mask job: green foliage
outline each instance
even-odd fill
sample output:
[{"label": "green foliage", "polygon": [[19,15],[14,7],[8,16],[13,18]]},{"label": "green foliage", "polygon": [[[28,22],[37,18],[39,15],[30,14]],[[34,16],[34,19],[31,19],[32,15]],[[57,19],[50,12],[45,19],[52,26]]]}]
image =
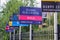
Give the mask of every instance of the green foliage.
[{"label": "green foliage", "polygon": [[54,16],[51,16],[50,23],[51,21],[50,25],[54,25]]},{"label": "green foliage", "polygon": [[14,13],[18,13],[19,11],[19,7],[22,6],[23,6],[23,4],[21,0],[20,1],[16,0],[11,0],[6,4],[6,8],[3,9],[3,15],[0,23],[2,23],[2,26],[5,26],[7,21],[9,21],[9,17]]},{"label": "green foliage", "polygon": [[[4,30],[0,32],[4,33],[3,34],[3,39],[5,40],[9,40],[7,39],[8,35],[7,37],[8,34],[5,32],[6,22],[8,22],[10,17],[13,13],[18,13],[19,11],[19,7],[22,6],[26,6],[30,3],[28,2],[29,0],[25,0],[23,4],[23,1],[21,0],[9,0],[9,3],[8,1],[6,5],[5,3],[5,8],[3,8],[2,14],[3,12],[2,18],[0,20],[0,28],[2,28]],[[29,27],[23,27],[23,29],[22,27],[23,31],[29,31]],[[31,4],[29,5],[31,6],[35,6],[33,5],[34,1],[35,0],[30,0]]]},{"label": "green foliage", "polygon": [[33,4],[35,0],[30,0],[31,4],[29,5],[33,7],[35,6]]},{"label": "green foliage", "polygon": [[60,13],[59,11],[57,16],[58,22],[59,25],[60,23]]},{"label": "green foliage", "polygon": [[22,27],[22,32],[29,32],[29,26],[25,27],[26,26]]},{"label": "green foliage", "polygon": [[36,31],[37,31],[38,27],[38,25],[32,25],[33,30]]},{"label": "green foliage", "polygon": [[5,8],[3,8],[3,15],[1,19],[0,20],[0,28],[2,28],[4,30],[0,32],[4,33],[3,34],[3,39],[5,40],[9,40],[6,38],[8,38],[7,34],[8,35],[5,31],[6,23],[7,22],[9,21],[9,17],[14,13],[18,13],[19,11],[19,7],[22,6],[23,6],[23,4],[22,0],[18,1],[19,0],[10,0],[9,3],[8,1],[6,5],[5,3]]}]

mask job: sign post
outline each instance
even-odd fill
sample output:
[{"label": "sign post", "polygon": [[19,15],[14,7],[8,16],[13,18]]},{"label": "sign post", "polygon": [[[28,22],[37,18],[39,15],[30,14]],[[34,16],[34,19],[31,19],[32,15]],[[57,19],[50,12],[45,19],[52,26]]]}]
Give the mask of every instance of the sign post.
[{"label": "sign post", "polygon": [[54,15],[54,40],[58,40],[58,37],[57,32],[58,34],[57,29],[57,12],[55,12]]},{"label": "sign post", "polygon": [[60,12],[60,2],[57,1],[59,0],[55,1],[55,0],[50,2],[48,1],[42,1],[42,11],[45,12],[55,12],[54,15],[54,40],[58,40],[58,37],[57,32],[58,34],[57,27],[57,15],[58,13],[56,12]]},{"label": "sign post", "polygon": [[14,28],[13,39],[14,40],[15,40],[15,30]]},{"label": "sign post", "polygon": [[[9,26],[18,27],[19,27],[19,40],[21,40],[21,26],[28,26],[28,24],[22,24],[18,21],[9,21]],[[15,30],[14,28],[13,40],[15,40]]]},{"label": "sign post", "polygon": [[11,40],[11,31],[10,33],[10,40]]},{"label": "sign post", "polygon": [[21,40],[21,25],[19,28],[19,40]]},{"label": "sign post", "polygon": [[30,40],[32,40],[32,24],[30,24]]},{"label": "sign post", "polygon": [[42,24],[42,9],[41,8],[31,7],[20,7],[20,12],[19,19],[21,24],[30,24],[30,34],[29,37],[30,35],[30,40],[32,40],[32,24]]}]

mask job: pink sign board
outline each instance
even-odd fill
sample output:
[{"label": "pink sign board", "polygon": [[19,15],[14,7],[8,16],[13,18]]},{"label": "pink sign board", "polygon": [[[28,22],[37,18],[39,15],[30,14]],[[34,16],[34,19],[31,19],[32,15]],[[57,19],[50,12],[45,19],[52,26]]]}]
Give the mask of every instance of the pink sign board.
[{"label": "pink sign board", "polygon": [[42,21],[42,16],[33,16],[23,15],[19,15],[19,20],[29,20],[38,21]]}]

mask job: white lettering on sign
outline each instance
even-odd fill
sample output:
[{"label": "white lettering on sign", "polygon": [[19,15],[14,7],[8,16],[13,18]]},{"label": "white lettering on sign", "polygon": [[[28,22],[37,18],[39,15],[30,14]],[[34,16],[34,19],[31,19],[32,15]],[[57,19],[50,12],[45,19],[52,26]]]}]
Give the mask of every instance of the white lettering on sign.
[{"label": "white lettering on sign", "polygon": [[27,19],[31,20],[32,19],[33,20],[37,18],[34,17],[27,17]]},{"label": "white lettering on sign", "polygon": [[49,8],[47,9],[51,8],[54,8],[54,5],[43,5],[43,8]]},{"label": "white lettering on sign", "polygon": [[23,23],[32,23],[32,21],[26,21],[28,22],[24,21],[20,21]]},{"label": "white lettering on sign", "polygon": [[40,12],[32,11],[22,11],[23,14],[33,14],[34,16],[34,14],[38,15],[39,13]]},{"label": "white lettering on sign", "polygon": [[56,5],[56,9],[60,9],[60,5]]},{"label": "white lettering on sign", "polygon": [[37,10],[31,9],[26,9],[26,11],[34,11],[35,12]]}]

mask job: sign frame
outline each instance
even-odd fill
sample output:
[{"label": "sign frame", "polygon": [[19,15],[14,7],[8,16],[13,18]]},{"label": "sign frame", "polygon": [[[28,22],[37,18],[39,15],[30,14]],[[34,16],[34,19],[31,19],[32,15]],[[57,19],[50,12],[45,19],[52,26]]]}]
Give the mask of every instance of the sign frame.
[{"label": "sign frame", "polygon": [[[19,13],[20,13],[19,19],[20,23],[22,23],[22,24],[43,24],[41,23],[42,22],[42,8],[37,8],[37,7],[20,7],[20,9],[19,10],[21,11]],[[25,19],[22,19],[22,17]],[[39,21],[38,18],[40,18]],[[22,16],[22,15],[24,15]],[[40,16],[38,17],[38,16]],[[34,19],[32,20],[32,19]],[[37,16],[37,17],[36,17]],[[29,17],[29,18],[28,18]],[[37,20],[36,20],[37,19]],[[27,23],[26,22],[27,22]],[[34,22],[35,22],[35,23]]]}]

